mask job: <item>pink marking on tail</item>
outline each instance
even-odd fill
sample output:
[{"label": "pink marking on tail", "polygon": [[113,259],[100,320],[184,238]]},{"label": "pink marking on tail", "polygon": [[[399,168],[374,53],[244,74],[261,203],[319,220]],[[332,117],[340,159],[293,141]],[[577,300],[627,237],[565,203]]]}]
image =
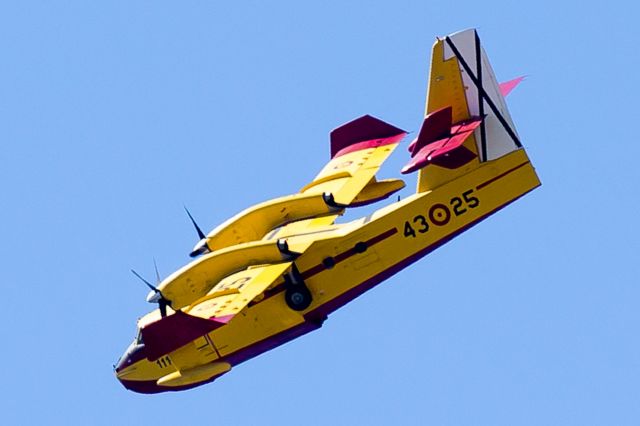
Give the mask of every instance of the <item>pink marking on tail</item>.
[{"label": "pink marking on tail", "polygon": [[521,82],[522,82],[525,77],[526,76],[521,76],[509,81],[499,83],[499,86],[502,96],[505,97]]}]

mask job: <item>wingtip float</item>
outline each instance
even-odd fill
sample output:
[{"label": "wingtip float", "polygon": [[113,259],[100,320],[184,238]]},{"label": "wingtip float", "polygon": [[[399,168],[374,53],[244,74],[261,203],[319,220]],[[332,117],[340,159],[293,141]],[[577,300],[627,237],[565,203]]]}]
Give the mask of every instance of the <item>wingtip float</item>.
[{"label": "wingtip float", "polygon": [[138,320],[138,337],[123,354],[115,368],[117,378],[131,391],[150,393],[188,389],[216,379],[240,363],[320,327],[329,314],[541,184],[521,144],[504,98],[523,78],[498,84],[475,30],[466,30],[437,40],[433,47],[425,119],[415,141],[409,147],[411,157],[401,173],[417,173],[417,191],[403,200],[386,205],[368,217],[339,225],[334,222],[346,209],[386,199],[405,185],[401,179],[376,180],[376,172],[407,133],[368,114],[331,131],[330,161],[313,180],[298,193],[265,202],[244,210],[205,235],[193,221],[200,239],[191,255],[197,258],[151,288],[150,299],[161,306]]}]

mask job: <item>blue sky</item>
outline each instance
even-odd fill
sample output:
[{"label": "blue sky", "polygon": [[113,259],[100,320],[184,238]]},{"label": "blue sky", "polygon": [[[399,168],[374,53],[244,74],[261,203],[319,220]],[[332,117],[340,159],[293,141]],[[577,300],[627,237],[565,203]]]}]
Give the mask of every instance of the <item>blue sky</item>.
[{"label": "blue sky", "polygon": [[[638,98],[638,7],[630,2],[325,2],[48,2],[22,1],[0,4],[0,192],[0,255],[3,272],[1,322],[3,377],[0,404],[4,424],[251,424],[626,425],[640,420],[640,317],[638,199],[640,149],[634,136]],[[215,383],[182,393],[142,396],[127,391],[113,378],[111,366],[133,336],[136,318],[147,311],[146,290],[128,271],[132,266],[151,278],[154,256],[164,276],[184,264],[196,238],[182,208],[185,203],[207,230],[254,202],[300,190],[328,160],[328,131],[366,112],[408,130],[417,131],[423,113],[429,53],[435,36],[476,26],[499,79],[529,76],[508,98],[512,116],[544,185],[330,317],[320,330],[244,364]],[[409,158],[401,147],[381,170],[382,177],[395,177]]]}]

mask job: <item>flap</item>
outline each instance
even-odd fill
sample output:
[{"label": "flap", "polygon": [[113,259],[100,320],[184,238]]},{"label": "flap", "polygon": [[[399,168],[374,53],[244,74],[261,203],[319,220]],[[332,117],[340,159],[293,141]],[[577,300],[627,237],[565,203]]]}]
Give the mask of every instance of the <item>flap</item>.
[{"label": "flap", "polygon": [[171,307],[176,310],[192,304],[193,302],[206,295],[227,276],[255,265],[261,265],[274,263],[278,264],[292,256],[283,252],[279,249],[276,241],[256,241],[236,245],[201,256],[173,273],[162,281],[158,286],[158,290],[162,292],[163,296],[171,302]]},{"label": "flap", "polygon": [[406,133],[403,132],[384,140],[366,141],[362,143],[358,143],[345,148],[324,167],[311,183],[304,187],[300,192],[307,193],[321,193],[326,192],[332,194],[337,204],[348,206],[371,181],[381,166],[397,146]]},{"label": "flap", "polygon": [[472,135],[474,131],[482,122],[484,118],[474,118],[474,119],[459,123],[451,126],[451,135],[431,143],[423,147],[417,152],[413,154],[413,157],[402,170],[403,174],[410,173],[424,167],[428,164],[436,164],[448,168],[456,168],[465,164],[475,158],[475,154],[461,145]]},{"label": "flap", "polygon": [[228,276],[222,280],[205,296],[197,300],[184,310],[187,314],[206,319],[214,319],[225,323],[231,320],[233,316],[239,312],[258,296],[277,281],[291,266],[293,262],[283,262],[283,263],[253,267]]}]

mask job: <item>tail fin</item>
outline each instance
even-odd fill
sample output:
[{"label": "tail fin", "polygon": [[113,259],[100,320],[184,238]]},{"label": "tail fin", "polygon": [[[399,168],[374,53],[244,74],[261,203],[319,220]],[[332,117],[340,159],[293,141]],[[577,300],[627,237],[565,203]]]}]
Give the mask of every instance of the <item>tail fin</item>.
[{"label": "tail fin", "polygon": [[[451,120],[448,131],[421,141],[422,131],[412,148],[413,158],[405,168],[407,173],[419,169],[418,192],[426,191],[444,183],[479,166],[481,162],[491,161],[517,149],[522,146],[507,107],[503,94],[507,91],[497,81],[486,54],[474,29],[470,29],[437,39],[433,46],[424,127],[432,125],[430,118],[449,108]],[[453,157],[454,161],[444,161]],[[439,155],[441,161],[436,161]]]}]

